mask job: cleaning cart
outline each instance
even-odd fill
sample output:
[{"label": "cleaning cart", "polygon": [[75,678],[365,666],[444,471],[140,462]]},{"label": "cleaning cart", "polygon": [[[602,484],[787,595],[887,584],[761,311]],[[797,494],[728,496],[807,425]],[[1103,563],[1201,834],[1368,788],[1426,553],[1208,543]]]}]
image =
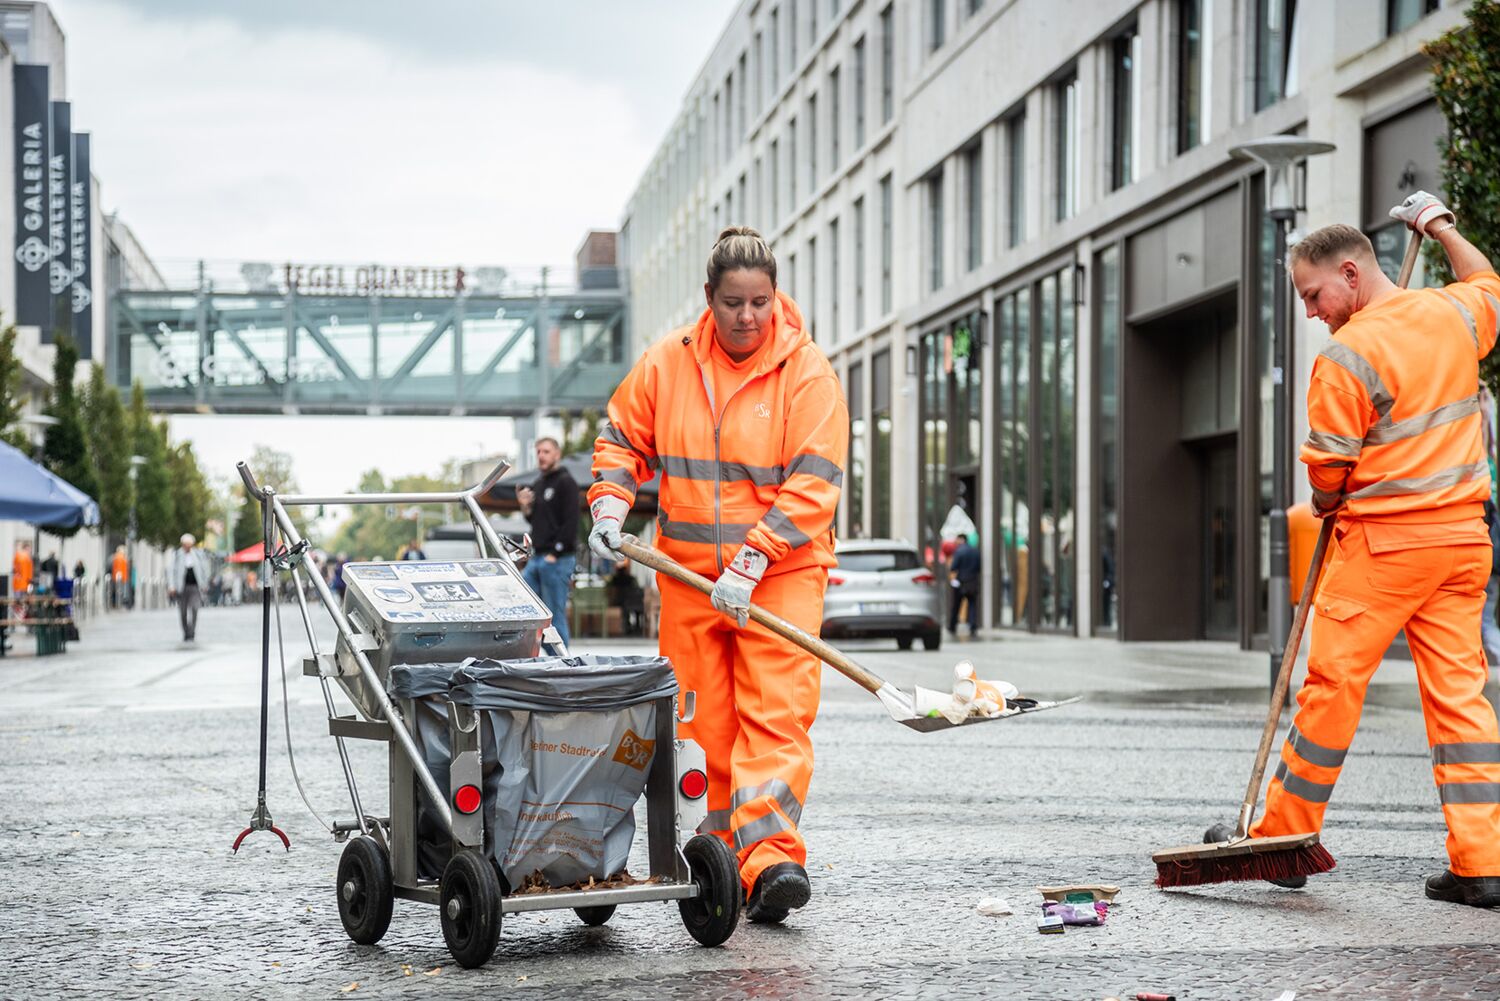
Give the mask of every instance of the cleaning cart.
[{"label": "cleaning cart", "polygon": [[[694,833],[705,817],[707,783],[702,749],[676,737],[676,722],[693,716],[693,692],[679,692],[669,663],[660,657],[569,656],[543,604],[521,578],[526,549],[496,535],[477,503],[509,467],[503,462],[481,485],[459,492],[285,497],[259,485],[244,462],[238,466],[247,491],[262,505],[267,584],[275,572],[291,574],[309,645],[302,672],[320,683],[352,804],[353,816],[328,825],[344,845],[335,888],[340,919],[351,940],[370,945],[385,935],[396,899],[436,904],[445,941],[456,962],[471,968],[492,957],[505,913],[572,908],[587,925],[603,924],[623,904],[677,900],[687,932],[704,946],[727,941],[738,923],[743,897],[734,855],[720,838]],[[349,563],[344,568],[345,595],[337,600],[313,565],[290,512],[307,506],[457,503],[474,524],[477,558],[471,560]],[[363,807],[345,741],[372,740],[389,745],[389,816],[374,816]],[[247,834],[274,828],[264,797],[270,637],[268,610],[264,619],[261,797]],[[319,650],[304,589],[309,584],[337,630],[334,650]],[[643,805],[649,873],[635,877],[624,872]],[[355,712],[338,712],[332,685],[341,689]]]}]

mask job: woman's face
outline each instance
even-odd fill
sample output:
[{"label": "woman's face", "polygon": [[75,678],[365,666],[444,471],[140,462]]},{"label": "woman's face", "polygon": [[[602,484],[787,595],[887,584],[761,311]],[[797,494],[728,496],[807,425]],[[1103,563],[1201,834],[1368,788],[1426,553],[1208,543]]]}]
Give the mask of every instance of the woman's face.
[{"label": "woman's face", "polygon": [[716,291],[705,284],[706,301],[714,316],[717,341],[722,350],[736,361],[741,361],[753,354],[761,345],[770,331],[775,292],[770,276],[760,269],[737,269],[724,272]]}]

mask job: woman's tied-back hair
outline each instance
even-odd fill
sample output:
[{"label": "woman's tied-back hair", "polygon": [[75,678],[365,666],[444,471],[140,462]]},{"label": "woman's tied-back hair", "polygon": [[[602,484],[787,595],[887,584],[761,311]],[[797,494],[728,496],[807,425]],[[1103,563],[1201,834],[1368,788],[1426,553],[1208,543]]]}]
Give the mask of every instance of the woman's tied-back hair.
[{"label": "woman's tied-back hair", "polygon": [[1369,239],[1360,230],[1345,224],[1332,224],[1313,231],[1291,246],[1288,258],[1288,266],[1304,262],[1317,266],[1357,258],[1375,260],[1374,249]]},{"label": "woman's tied-back hair", "polygon": [[774,289],[776,285],[777,267],[774,255],[766,242],[755,229],[743,226],[730,226],[721,231],[711,251],[707,265],[707,280],[710,291],[716,291],[724,274],[729,271],[740,269],[760,270],[768,275]]}]

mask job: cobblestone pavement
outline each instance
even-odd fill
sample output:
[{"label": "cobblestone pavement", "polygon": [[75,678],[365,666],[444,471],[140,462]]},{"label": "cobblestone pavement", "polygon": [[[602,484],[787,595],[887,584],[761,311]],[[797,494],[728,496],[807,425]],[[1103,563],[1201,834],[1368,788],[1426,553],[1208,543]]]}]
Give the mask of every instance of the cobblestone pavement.
[{"label": "cobblestone pavement", "polygon": [[[196,646],[178,644],[170,612],[117,615],[90,625],[65,657],[0,660],[5,696],[0,711],[0,851],[7,893],[0,914],[0,997],[203,997],[866,998],[1100,998],[1150,989],[1185,999],[1362,998],[1500,998],[1500,915],[1424,900],[1420,880],[1443,866],[1443,832],[1409,665],[1384,667],[1331,808],[1326,839],[1340,866],[1299,893],[1258,884],[1155,891],[1150,850],[1194,838],[1210,821],[1232,817],[1258,737],[1267,658],[1215,644],[1138,645],[1021,636],[905,654],[879,643],[850,648],[897,683],[938,685],[960,655],[1036,694],[1086,693],[1083,705],[961,732],[921,735],[889,723],[876,702],[831,672],[815,737],[819,766],[804,819],[815,898],[783,928],[743,925],[722,949],[696,947],[669,903],[622,908],[606,928],[584,928],[569,911],[507,917],[497,957],[482,970],[463,971],[447,956],[434,908],[399,901],[389,935],[375,948],[352,945],[338,922],[333,885],[339,850],[300,804],[287,767],[276,680],[269,803],[294,850],[256,834],[236,857],[227,850],[254,807],[259,611],[205,609]],[[305,782],[318,808],[344,817],[348,806],[315,684],[296,675],[301,624],[287,608],[292,730]],[[1078,881],[1117,882],[1121,903],[1106,926],[1044,937],[1035,932],[1036,884]],[[353,744],[369,808],[383,811],[384,749]],[[973,909],[980,896],[1004,896],[1017,914],[982,918]]]}]

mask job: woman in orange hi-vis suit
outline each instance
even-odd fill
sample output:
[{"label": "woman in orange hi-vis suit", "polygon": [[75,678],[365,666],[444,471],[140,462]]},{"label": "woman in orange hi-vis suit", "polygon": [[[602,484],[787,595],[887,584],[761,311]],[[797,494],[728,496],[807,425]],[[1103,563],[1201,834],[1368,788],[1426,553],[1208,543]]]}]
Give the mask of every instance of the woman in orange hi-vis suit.
[{"label": "woman in orange hi-vis suit", "polygon": [[696,716],[680,729],[704,749],[709,769],[708,818],[700,830],[721,836],[737,853],[751,921],[780,921],[810,898],[805,844],[798,828],[812,773],[813,755],[809,732],[819,706],[820,661],[746,618],[750,601],[816,635],[820,625],[828,569],[835,565],[832,525],[840,494],[849,423],[844,395],[829,362],[809,337],[797,305],[776,287],[776,261],[756,231],[737,226],[723,231],[708,257],[705,309],[695,325],[675,331],[649,348],[615,392],[608,406],[609,423],[596,441],[590,502],[594,523],[589,545],[600,556],[616,559],[620,527],[640,485],[660,470],[658,549],[717,583],[711,598],[661,576],[660,651],[672,661],[682,689],[696,692]]},{"label": "woman in orange hi-vis suit", "polygon": [[1500,315],[1500,275],[1455,228],[1453,215],[1432,195],[1418,191],[1390,214],[1443,245],[1458,281],[1443,288],[1401,291],[1380,272],[1369,239],[1350,226],[1328,226],[1305,237],[1291,251],[1292,278],[1309,316],[1325,320],[1334,336],[1314,362],[1307,399],[1309,434],[1300,454],[1309,471],[1316,514],[1337,517],[1336,541],[1318,589],[1306,683],[1253,837],[1317,832],[1359,721],[1367,685],[1393,639],[1404,628],[1418,675],[1434,774],[1447,828],[1448,870],[1426,880],[1427,897],[1479,907],[1500,907],[1500,728],[1483,691],[1487,675],[1479,628],[1492,554],[1481,506],[1491,491],[1479,407],[1479,361],[1494,347]]}]

